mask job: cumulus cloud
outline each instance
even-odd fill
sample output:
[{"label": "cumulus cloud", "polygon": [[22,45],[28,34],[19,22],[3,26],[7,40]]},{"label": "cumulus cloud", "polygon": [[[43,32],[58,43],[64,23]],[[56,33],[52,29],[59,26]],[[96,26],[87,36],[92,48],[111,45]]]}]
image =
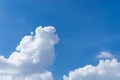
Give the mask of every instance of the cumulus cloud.
[{"label": "cumulus cloud", "polygon": [[56,31],[54,27],[50,26],[42,28],[41,26],[37,28],[36,27],[35,33],[33,32],[31,32],[31,34],[24,37],[22,39],[20,42],[20,43],[16,48],[16,50],[8,57],[10,58],[5,58],[4,56],[0,56],[0,80],[53,80],[51,72],[46,70],[46,67],[51,66],[53,61],[55,57],[55,53],[54,46],[59,40],[57,34],[55,34]]},{"label": "cumulus cloud", "polygon": [[105,58],[111,59],[115,58],[115,55],[114,55],[107,51],[102,51],[98,56],[99,59],[107,59]]},{"label": "cumulus cloud", "polygon": [[75,71],[70,71],[67,77],[65,74],[63,77],[64,80],[120,80],[120,63],[117,59],[113,59],[109,60],[111,59],[107,59],[105,60],[100,60],[98,64],[98,65],[95,66],[91,65],[87,65],[84,67],[73,70]]}]

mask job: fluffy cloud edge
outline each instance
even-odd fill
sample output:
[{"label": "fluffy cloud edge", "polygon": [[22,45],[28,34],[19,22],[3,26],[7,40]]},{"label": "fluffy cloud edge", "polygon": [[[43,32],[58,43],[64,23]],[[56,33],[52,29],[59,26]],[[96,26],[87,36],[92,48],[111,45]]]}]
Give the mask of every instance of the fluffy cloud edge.
[{"label": "fluffy cloud edge", "polygon": [[[99,62],[96,66],[91,65],[87,65],[83,67],[70,71],[68,75],[64,75],[63,78],[63,80],[119,80],[120,78],[120,61],[119,63],[118,59],[112,57],[114,56],[110,53],[106,52],[104,56],[103,53],[103,52],[98,55],[101,55]],[[101,58],[105,58],[106,59],[101,59]]]},{"label": "fluffy cloud edge", "polygon": [[23,37],[18,46],[17,46],[15,51],[10,55],[8,59],[3,56],[0,56],[0,80],[53,80],[52,73],[50,71],[46,70],[46,67],[51,66],[53,62],[55,57],[55,52],[54,45],[58,43],[59,39],[57,34],[56,33],[55,34],[56,30],[53,26],[49,26],[45,27],[40,26],[36,28],[35,33],[33,32],[30,33],[32,34]]}]

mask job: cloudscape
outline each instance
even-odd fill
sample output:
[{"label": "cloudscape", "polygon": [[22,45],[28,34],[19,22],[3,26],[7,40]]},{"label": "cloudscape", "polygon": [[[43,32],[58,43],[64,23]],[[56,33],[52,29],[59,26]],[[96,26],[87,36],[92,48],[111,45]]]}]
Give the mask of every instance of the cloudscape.
[{"label": "cloudscape", "polygon": [[[33,32],[30,33],[32,34],[23,37],[16,49],[8,58],[8,59],[3,56],[0,56],[0,80],[54,80],[50,71],[46,70],[46,67],[48,67],[52,64],[55,57],[55,50],[54,46],[57,42],[58,44],[59,39],[57,34],[55,34],[56,30],[53,26],[50,26],[42,28],[42,26],[36,28],[35,33]],[[91,65],[87,65],[84,67],[79,68],[74,70],[75,71],[70,71],[70,72],[67,77],[66,75],[63,76],[63,80],[91,80],[95,79],[100,80],[119,80],[120,78],[120,62],[116,59],[113,57],[115,56],[108,52],[101,52],[98,56],[98,58],[108,58],[104,60],[99,60],[99,63],[95,66]]]},{"label": "cloudscape", "polygon": [[120,0],[0,0],[0,80],[120,80]]}]

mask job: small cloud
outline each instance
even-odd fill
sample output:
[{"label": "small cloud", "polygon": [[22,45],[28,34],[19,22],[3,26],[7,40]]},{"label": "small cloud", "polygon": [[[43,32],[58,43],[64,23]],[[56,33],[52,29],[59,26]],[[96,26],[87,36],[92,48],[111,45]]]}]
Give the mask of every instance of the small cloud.
[{"label": "small cloud", "polygon": [[103,51],[97,56],[99,60],[100,59],[111,59],[115,58],[115,55],[114,55],[107,51]]},{"label": "small cloud", "polygon": [[34,35],[34,32],[29,33],[32,35]]}]

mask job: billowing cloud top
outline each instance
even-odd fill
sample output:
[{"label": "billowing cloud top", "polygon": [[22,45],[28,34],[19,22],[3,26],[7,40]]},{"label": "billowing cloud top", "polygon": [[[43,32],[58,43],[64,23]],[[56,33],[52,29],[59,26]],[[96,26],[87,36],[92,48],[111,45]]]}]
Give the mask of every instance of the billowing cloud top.
[{"label": "billowing cloud top", "polygon": [[63,80],[120,80],[120,62],[116,59],[115,58],[111,59],[112,56],[113,55],[109,53],[109,55],[106,51],[106,53],[104,52],[105,55],[103,55],[103,53],[98,56],[100,56],[104,58],[110,58],[110,59],[100,60],[98,64],[98,65],[95,66],[91,65],[87,65],[84,67],[79,68],[74,70],[75,71],[70,71],[68,75],[69,76],[65,75],[63,76]]},{"label": "billowing cloud top", "polygon": [[59,41],[58,37],[55,33],[56,31],[54,27],[50,26],[42,28],[41,26],[37,28],[36,29],[34,34],[32,31],[31,35],[26,36],[21,40],[20,44],[16,47],[16,51],[15,51],[10,55],[8,59],[3,56],[0,56],[0,80],[53,80],[51,72],[47,71],[45,68],[51,65],[53,61],[55,56],[54,51],[54,45]]}]

